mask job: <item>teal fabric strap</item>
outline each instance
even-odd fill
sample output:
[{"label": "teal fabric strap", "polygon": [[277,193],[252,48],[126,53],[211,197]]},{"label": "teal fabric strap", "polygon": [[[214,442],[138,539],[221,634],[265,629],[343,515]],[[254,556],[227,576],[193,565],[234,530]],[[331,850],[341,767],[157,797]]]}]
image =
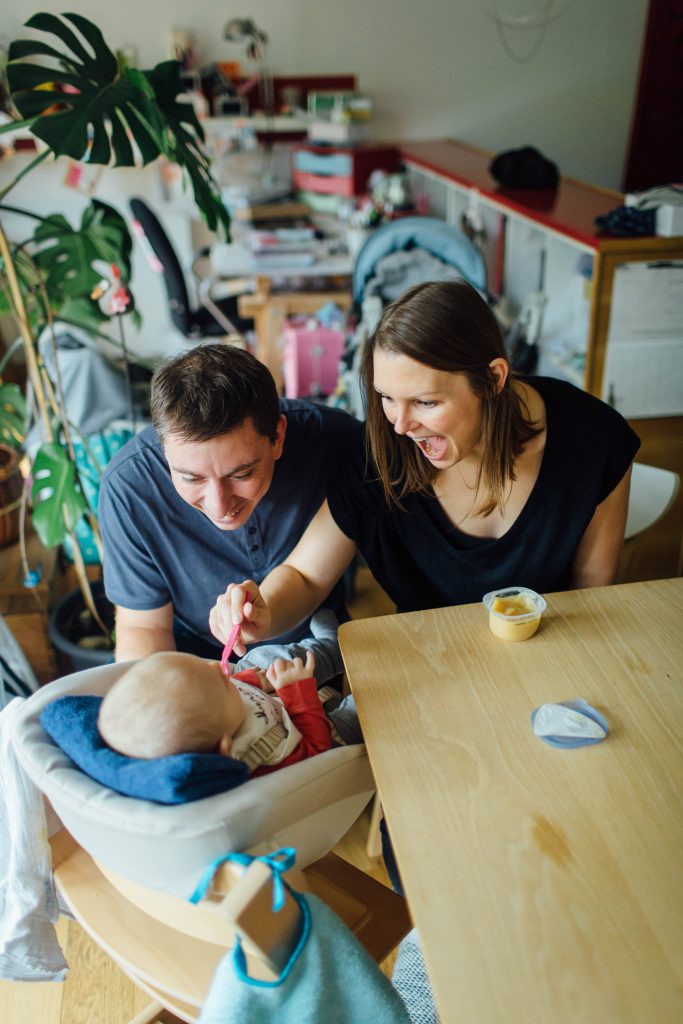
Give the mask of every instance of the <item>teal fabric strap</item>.
[{"label": "teal fabric strap", "polygon": [[188,901],[196,905],[207,893],[216,870],[224,863],[228,861],[248,867],[253,861],[260,861],[266,864],[272,873],[273,889],[272,911],[278,913],[284,905],[287,891],[297,903],[301,914],[302,924],[299,937],[291,954],[279,977],[271,982],[252,978],[247,974],[247,964],[240,937],[236,936],[235,944],[232,951],[234,968],[239,978],[246,983],[260,988],[275,988],[282,984],[287,978],[306,944],[311,928],[311,919],[310,910],[304,896],[294,890],[284,881],[282,874],[294,866],[297,851],[289,846],[278,850],[271,854],[254,857],[248,854],[236,852],[228,853],[217,858],[206,867],[194,891]]}]

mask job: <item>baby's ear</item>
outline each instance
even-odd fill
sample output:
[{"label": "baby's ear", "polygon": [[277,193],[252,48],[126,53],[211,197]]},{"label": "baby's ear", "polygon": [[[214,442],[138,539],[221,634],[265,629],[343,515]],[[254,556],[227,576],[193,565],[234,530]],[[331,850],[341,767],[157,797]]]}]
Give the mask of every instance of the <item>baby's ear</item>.
[{"label": "baby's ear", "polygon": [[231,737],[226,734],[224,734],[221,738],[218,745],[218,753],[224,756],[229,756],[233,741]]}]

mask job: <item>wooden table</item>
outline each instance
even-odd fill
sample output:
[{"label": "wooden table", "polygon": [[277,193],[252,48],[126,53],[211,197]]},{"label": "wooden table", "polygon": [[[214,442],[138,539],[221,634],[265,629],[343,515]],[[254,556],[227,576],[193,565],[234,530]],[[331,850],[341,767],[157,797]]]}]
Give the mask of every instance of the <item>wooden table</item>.
[{"label": "wooden table", "polygon": [[[672,1024],[683,1019],[683,580],[676,579],[552,594],[538,634],[524,643],[506,643],[491,635],[481,604],[348,622],[340,628],[341,645],[412,914],[419,929],[442,1023],[473,1024]],[[572,750],[554,749],[533,735],[529,715],[540,704],[582,697],[603,713],[611,727],[607,740],[595,746]]]}]

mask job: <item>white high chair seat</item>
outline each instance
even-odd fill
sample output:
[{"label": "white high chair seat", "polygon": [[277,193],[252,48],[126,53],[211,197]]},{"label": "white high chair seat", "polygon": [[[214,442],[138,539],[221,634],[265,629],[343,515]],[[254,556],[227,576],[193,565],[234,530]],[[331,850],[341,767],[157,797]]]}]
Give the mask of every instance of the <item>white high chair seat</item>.
[{"label": "white high chair seat", "polygon": [[45,686],[27,700],[18,715],[14,746],[24,770],[45,795],[70,835],[99,863],[131,881],[185,899],[194,888],[204,867],[222,854],[239,851],[259,855],[287,845],[297,849],[297,868],[303,868],[327,854],[348,830],[374,794],[375,787],[364,744],[336,748],[297,764],[248,782],[228,792],[181,805],[168,806],[122,796],[83,774],[40,726],[39,715],[46,705],[60,696],[82,694],[104,695],[126,668],[122,663],[88,669]]}]

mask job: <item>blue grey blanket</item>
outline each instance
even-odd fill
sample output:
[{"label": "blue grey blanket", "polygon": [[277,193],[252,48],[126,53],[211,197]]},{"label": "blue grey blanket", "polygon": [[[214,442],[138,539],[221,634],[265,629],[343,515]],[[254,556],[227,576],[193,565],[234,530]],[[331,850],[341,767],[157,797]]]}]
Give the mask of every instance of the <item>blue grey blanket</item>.
[{"label": "blue grey blanket", "polygon": [[219,754],[180,754],[154,759],[137,759],[124,756],[111,749],[102,738],[96,725],[102,697],[93,696],[64,696],[46,706],[40,716],[41,725],[54,741],[82,771],[101,784],[126,796],[167,804],[179,804],[207,797],[232,789],[248,780],[248,769],[244,763]]}]

